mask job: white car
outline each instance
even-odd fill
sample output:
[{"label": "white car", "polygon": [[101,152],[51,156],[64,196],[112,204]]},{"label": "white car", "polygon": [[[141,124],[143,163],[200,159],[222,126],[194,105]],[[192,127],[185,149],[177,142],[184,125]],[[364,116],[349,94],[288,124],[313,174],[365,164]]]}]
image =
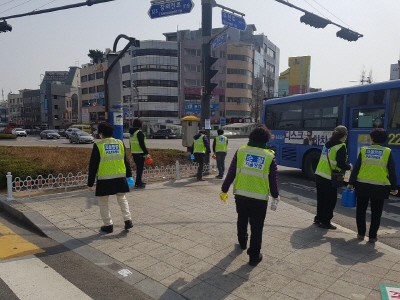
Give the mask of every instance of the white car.
[{"label": "white car", "polygon": [[20,128],[16,128],[12,130],[12,134],[18,137],[18,136],[22,136],[27,137],[27,133],[25,129]]}]

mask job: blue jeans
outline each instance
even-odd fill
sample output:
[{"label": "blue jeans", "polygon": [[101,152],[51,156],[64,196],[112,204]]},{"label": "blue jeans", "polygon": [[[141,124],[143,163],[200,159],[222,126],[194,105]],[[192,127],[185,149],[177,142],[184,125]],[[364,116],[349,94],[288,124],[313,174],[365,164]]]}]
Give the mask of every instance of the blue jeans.
[{"label": "blue jeans", "polygon": [[226,152],[216,152],[216,159],[218,172],[219,174],[217,175],[222,177],[224,174],[225,168],[225,164]]}]

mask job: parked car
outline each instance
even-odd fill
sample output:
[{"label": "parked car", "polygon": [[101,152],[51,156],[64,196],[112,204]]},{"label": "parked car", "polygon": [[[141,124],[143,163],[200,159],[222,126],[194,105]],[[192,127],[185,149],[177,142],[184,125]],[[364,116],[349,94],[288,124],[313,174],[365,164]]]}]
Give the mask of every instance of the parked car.
[{"label": "parked car", "polygon": [[86,132],[80,131],[72,131],[69,139],[70,143],[78,143],[76,144],[85,143],[94,143],[94,139],[93,136]]},{"label": "parked car", "polygon": [[59,131],[58,129],[58,134],[59,132],[60,136],[65,137],[66,135],[66,130],[64,129],[60,129]]},{"label": "parked car", "polygon": [[48,139],[59,139],[60,137],[60,135],[56,132],[53,130],[44,130],[39,134],[41,139],[45,138]]},{"label": "parked car", "polygon": [[153,139],[158,138],[165,138],[163,139],[175,138],[177,137],[173,130],[169,129],[161,129],[154,132],[152,133],[150,137]]},{"label": "parked car", "polygon": [[65,132],[65,136],[68,140],[69,139],[72,131],[79,132],[81,132],[81,130],[77,128],[73,128],[72,127],[68,128]]},{"label": "parked car", "polygon": [[12,134],[18,137],[19,136],[21,136],[26,137],[27,135],[27,133],[25,129],[20,128],[16,128],[12,130]]}]

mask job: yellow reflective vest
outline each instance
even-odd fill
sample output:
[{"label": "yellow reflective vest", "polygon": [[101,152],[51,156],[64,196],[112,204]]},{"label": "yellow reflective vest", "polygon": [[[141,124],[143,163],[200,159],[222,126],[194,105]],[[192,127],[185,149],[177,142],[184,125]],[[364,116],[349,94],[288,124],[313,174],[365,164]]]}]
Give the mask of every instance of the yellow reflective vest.
[{"label": "yellow reflective vest", "polygon": [[228,141],[227,137],[223,136],[224,135],[220,135],[216,137],[215,152],[227,152],[227,145]]},{"label": "yellow reflective vest", "polygon": [[268,195],[270,190],[269,181],[269,177],[268,179],[271,164],[275,156],[270,150],[256,147],[242,146],[237,150],[237,158],[236,173],[233,194],[260,200],[268,201]]},{"label": "yellow reflective vest", "polygon": [[357,181],[359,182],[377,185],[383,186],[390,185],[388,170],[387,166],[389,159],[391,149],[378,145],[372,145],[367,147],[363,147],[360,149],[361,161],[361,166],[359,172],[357,176]]},{"label": "yellow reflective vest", "polygon": [[124,160],[125,154],[125,148],[123,143],[121,140],[112,138],[106,138],[100,140],[96,142],[100,155],[100,163],[97,172],[97,176],[99,180],[119,178],[122,177],[126,177],[126,169]]},{"label": "yellow reflective vest", "polygon": [[[129,140],[131,153],[134,154],[144,154],[144,152],[140,146],[137,136],[138,132],[142,130],[136,130],[133,135],[131,135]],[[144,142],[147,149],[146,136],[144,136],[144,137]]]},{"label": "yellow reflective vest", "polygon": [[324,146],[322,150],[321,156],[318,164],[316,170],[315,174],[327,179],[331,180],[331,170],[329,166],[327,155],[328,153],[332,171],[334,171],[341,172],[342,170],[341,169],[337,167],[336,155],[339,149],[340,149],[345,146],[347,154],[347,151],[346,144],[344,143],[340,143],[328,149]]},{"label": "yellow reflective vest", "polygon": [[204,135],[202,135],[196,140],[194,140],[194,146],[193,153],[206,153],[206,148],[204,144]]}]

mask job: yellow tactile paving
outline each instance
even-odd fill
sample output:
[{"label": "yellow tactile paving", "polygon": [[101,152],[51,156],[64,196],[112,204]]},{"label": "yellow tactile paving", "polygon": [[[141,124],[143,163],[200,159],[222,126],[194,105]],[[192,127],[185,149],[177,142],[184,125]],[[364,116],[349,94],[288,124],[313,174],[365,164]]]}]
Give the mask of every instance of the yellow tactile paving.
[{"label": "yellow tactile paving", "polygon": [[0,223],[0,260],[4,260],[34,254],[43,252],[45,251],[24,239],[4,225],[5,224]]}]

